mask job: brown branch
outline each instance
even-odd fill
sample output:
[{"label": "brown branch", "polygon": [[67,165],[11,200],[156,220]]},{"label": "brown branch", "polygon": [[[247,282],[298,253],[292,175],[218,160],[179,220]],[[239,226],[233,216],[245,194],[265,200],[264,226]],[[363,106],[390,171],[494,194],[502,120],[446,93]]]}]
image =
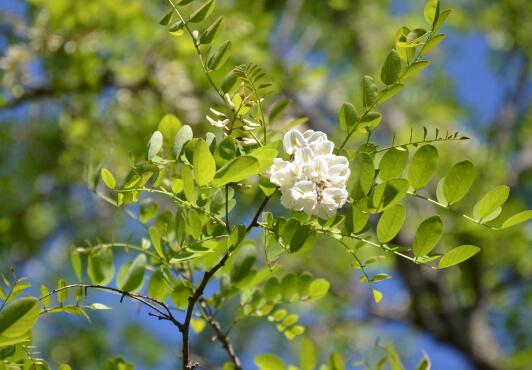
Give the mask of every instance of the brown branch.
[{"label": "brown branch", "polygon": [[200,307],[202,311],[202,316],[213,329],[216,334],[216,338],[221,342],[222,346],[227,353],[231,360],[234,365],[234,370],[242,370],[242,366],[239,358],[234,349],[227,336],[223,331],[220,324],[214,317],[210,312],[207,304],[204,299],[200,299]]},{"label": "brown branch", "polygon": [[184,321],[181,329],[183,341],[182,345],[183,347],[183,355],[182,360],[184,370],[191,370],[200,366],[196,363],[191,363],[189,360],[189,343],[190,323],[195,305],[202,296],[206,286],[215,273],[224,266],[228,259],[232,250],[242,241],[252,228],[258,225],[258,219],[268,202],[271,196],[267,196],[263,201],[257,210],[254,216],[245,231],[245,234],[235,247],[228,249],[218,263],[209,270],[205,272],[199,285],[194,292],[192,296],[188,299],[189,301]]},{"label": "brown branch", "polygon": [[[149,315],[159,318],[159,320],[168,320],[181,330],[183,325],[173,315],[169,307],[165,303],[148,296],[133,293],[120,289],[97,284],[71,284],[60,288],[56,288],[46,295],[40,298],[41,301],[61,291],[73,288],[83,288],[86,296],[86,291],[90,288],[113,292],[122,296],[120,303],[126,297],[140,302],[157,312],[157,314],[149,313]],[[162,307],[164,311],[159,308],[158,306]]]}]

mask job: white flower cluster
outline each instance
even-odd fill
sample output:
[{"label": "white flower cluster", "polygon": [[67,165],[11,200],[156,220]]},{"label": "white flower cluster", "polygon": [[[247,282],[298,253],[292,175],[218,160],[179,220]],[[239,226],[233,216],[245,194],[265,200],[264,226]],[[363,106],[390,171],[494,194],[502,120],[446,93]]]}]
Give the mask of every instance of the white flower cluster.
[{"label": "white flower cluster", "polygon": [[328,140],[326,134],[318,131],[308,130],[303,133],[295,130],[291,130],[285,134],[283,142],[285,152],[290,155],[291,161],[286,161],[280,158],[276,158],[270,170],[270,181],[280,187],[282,193],[281,202],[284,207],[297,211],[303,210],[310,215],[315,215],[323,219],[327,219],[335,216],[337,209],[342,207],[348,199],[346,184],[350,174],[347,157],[333,155],[334,143]]}]

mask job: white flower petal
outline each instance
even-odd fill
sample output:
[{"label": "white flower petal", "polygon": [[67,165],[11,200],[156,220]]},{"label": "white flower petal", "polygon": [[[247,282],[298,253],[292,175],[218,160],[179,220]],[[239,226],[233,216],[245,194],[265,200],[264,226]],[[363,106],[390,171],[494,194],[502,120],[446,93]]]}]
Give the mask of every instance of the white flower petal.
[{"label": "white flower petal", "polygon": [[284,135],[283,142],[284,149],[286,153],[290,155],[294,153],[297,149],[302,148],[306,146],[306,142],[302,134],[298,131],[294,130],[290,130]]}]

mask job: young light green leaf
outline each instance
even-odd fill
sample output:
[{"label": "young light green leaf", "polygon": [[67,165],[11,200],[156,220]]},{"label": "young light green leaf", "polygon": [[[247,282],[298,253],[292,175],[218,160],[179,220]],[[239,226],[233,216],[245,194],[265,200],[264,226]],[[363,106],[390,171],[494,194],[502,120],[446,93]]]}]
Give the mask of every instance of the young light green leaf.
[{"label": "young light green leaf", "polygon": [[141,290],[143,282],[147,260],[145,254],[141,253],[133,261],[129,261],[122,265],[117,276],[117,286],[121,289],[125,291],[132,292],[137,292]]},{"label": "young light green leaf", "polygon": [[426,356],[424,356],[420,363],[417,366],[415,370],[431,370],[431,364],[430,359]]},{"label": "young light green leaf", "polygon": [[443,226],[441,218],[438,216],[433,216],[424,220],[418,227],[414,238],[412,250],[413,249],[414,256],[419,257],[427,255],[436,245],[441,238],[443,231]]},{"label": "young light green leaf", "polygon": [[197,23],[202,21],[208,17],[211,14],[215,7],[215,1],[213,0],[209,0],[194,12],[191,15],[188,22],[193,23]]},{"label": "young light green leaf", "polygon": [[410,64],[407,71],[404,73],[403,78],[404,79],[414,76],[430,64],[430,61],[426,60],[419,60],[414,63]]},{"label": "young light green leaf", "polygon": [[345,131],[348,131],[354,128],[357,123],[358,119],[358,113],[355,107],[350,103],[343,103],[339,111],[339,120],[340,128]]},{"label": "young light green leaf", "polygon": [[379,93],[378,87],[371,76],[365,75],[362,79],[361,83],[362,97],[362,102],[363,106],[367,107],[371,106],[375,103]]},{"label": "young light green leaf", "polygon": [[450,14],[451,13],[451,9],[447,9],[443,11],[442,10],[438,17],[433,26],[433,31],[436,32],[441,26],[445,21]]},{"label": "young light green leaf", "polygon": [[377,234],[378,240],[382,243],[386,243],[393,239],[397,235],[404,224],[406,217],[406,210],[404,206],[400,204],[397,204],[392,207],[384,211],[381,216],[378,223],[377,228]]},{"label": "young light green leaf", "polygon": [[443,193],[444,197],[448,204],[453,204],[459,201],[466,195],[474,181],[475,173],[473,164],[469,161],[466,160],[458,163],[453,166],[447,175],[442,181]]},{"label": "young light green leaf", "polygon": [[158,130],[162,133],[164,141],[168,147],[172,144],[177,134],[182,126],[181,122],[175,115],[171,114],[165,114],[158,124]]},{"label": "young light green leaf", "polygon": [[429,24],[429,25],[433,26],[435,22],[436,22],[439,15],[439,0],[428,0],[425,6],[424,11],[424,15],[425,19]]},{"label": "young light green leaf", "polygon": [[183,125],[178,131],[174,139],[173,150],[173,154],[176,159],[179,160],[179,158],[183,149],[187,142],[193,138],[193,134],[192,129],[189,125]]},{"label": "young light green leaf", "polygon": [[422,56],[428,53],[442,41],[445,39],[445,34],[437,34],[424,44],[420,52],[420,56]]},{"label": "young light green leaf", "polygon": [[399,83],[395,83],[395,84],[388,86],[384,89],[381,92],[381,96],[379,102],[382,103],[394,96],[403,89],[404,85],[405,84]]},{"label": "young light green leaf", "polygon": [[268,354],[266,353],[255,356],[254,363],[258,366],[259,370],[285,370],[285,365],[283,361],[273,354]]},{"label": "young light green leaf", "polygon": [[525,210],[514,215],[505,220],[500,228],[504,229],[523,223],[531,219],[532,219],[532,210]]},{"label": "young light green leaf", "polygon": [[42,303],[45,307],[50,305],[51,303],[51,299],[50,292],[45,284],[41,284],[40,289],[40,293],[41,301]]},{"label": "young light green leaf", "polygon": [[215,178],[212,182],[213,187],[220,187],[232,182],[238,182],[258,174],[260,171],[260,161],[251,156],[239,156],[217,171]]},{"label": "young light green leaf", "polygon": [[147,160],[149,161],[154,157],[161,151],[163,143],[163,136],[161,132],[159,131],[155,131],[152,135],[148,143],[147,150]]},{"label": "young light green leaf", "polygon": [[337,352],[332,352],[329,358],[329,369],[332,370],[345,370],[345,361],[341,354]]},{"label": "young light green leaf", "polygon": [[478,220],[485,219],[486,217],[494,212],[505,203],[509,195],[510,189],[507,185],[501,185],[494,188],[483,196],[476,204],[474,208],[474,217]]},{"label": "young light green leaf", "polygon": [[66,285],[64,279],[59,279],[57,286],[58,291],[56,295],[58,303],[61,305],[66,301],[68,294],[68,293],[67,289],[64,289]]},{"label": "young light green leaf", "polygon": [[208,58],[207,66],[210,70],[214,71],[220,67],[224,64],[228,57],[228,53],[231,48],[231,43],[228,39]]},{"label": "young light green leaf", "polygon": [[315,280],[310,284],[309,289],[309,300],[316,300],[321,298],[327,294],[329,290],[330,286],[330,283],[326,280],[321,278]]},{"label": "young light green leaf", "polygon": [[6,339],[6,343],[9,339],[19,338],[26,335],[32,328],[36,322],[39,316],[40,307],[38,299],[33,297],[25,297],[14,301],[6,306],[4,308],[0,313],[0,346],[4,345],[2,340]]},{"label": "young light green leaf", "polygon": [[356,132],[361,133],[365,133],[372,130],[378,126],[381,121],[382,117],[380,113],[376,112],[368,112],[368,113],[360,118],[356,130]]},{"label": "young light green leaf", "polygon": [[210,183],[214,178],[216,171],[216,164],[207,144],[203,139],[199,139],[197,143],[194,151],[193,162],[193,167],[195,180],[198,186],[204,186]]},{"label": "young light green leaf", "polygon": [[470,258],[479,252],[481,250],[477,246],[471,245],[462,245],[452,249],[442,256],[439,262],[438,268],[441,269],[449,267],[460,263]]},{"label": "young light green leaf", "polygon": [[376,289],[372,289],[372,293],[375,303],[379,303],[382,300],[383,296],[382,292]]},{"label": "young light green leaf", "polygon": [[115,270],[114,267],[113,254],[111,248],[99,248],[90,253],[88,257],[87,273],[90,281],[94,284],[106,285],[110,283],[113,278]]},{"label": "young light green leaf", "polygon": [[314,370],[316,366],[318,361],[318,357],[314,343],[308,338],[303,338],[301,344],[300,360],[300,364],[301,370]]},{"label": "young light green leaf", "polygon": [[222,17],[218,17],[201,35],[199,39],[199,44],[210,44],[212,41],[223,19]]},{"label": "young light green leaf", "polygon": [[401,147],[399,148],[392,148],[386,151],[381,160],[379,164],[379,176],[381,180],[386,181],[392,178],[401,176],[406,165],[408,160],[408,150]]},{"label": "young light green leaf", "polygon": [[408,179],[411,187],[415,190],[419,189],[427,185],[436,171],[438,159],[438,151],[433,145],[425,145],[417,150],[410,164],[408,171]]},{"label": "young light green leaf", "polygon": [[398,80],[401,69],[401,60],[396,50],[392,49],[387,56],[381,70],[381,80],[384,84],[389,85],[393,84]]},{"label": "young light green leaf", "polygon": [[92,303],[89,307],[90,309],[95,310],[109,310],[113,309],[111,307],[101,303]]},{"label": "young light green leaf", "polygon": [[163,273],[159,270],[157,270],[151,275],[148,286],[147,291],[148,296],[157,300],[161,301],[165,301],[172,291],[171,287],[168,284],[165,280]]},{"label": "young light green leaf", "polygon": [[187,166],[183,166],[181,169],[181,176],[183,181],[184,187],[184,191],[186,199],[193,204],[197,203],[196,202],[196,199],[194,181],[194,177],[191,169]]},{"label": "young light green leaf", "polygon": [[72,266],[76,276],[79,281],[83,280],[82,279],[81,273],[82,269],[82,263],[80,253],[75,249],[78,249],[74,246],[70,246],[70,257]]},{"label": "young light green leaf", "polygon": [[116,181],[112,173],[106,168],[102,168],[100,174],[103,181],[106,186],[110,189],[115,189],[116,185]]}]

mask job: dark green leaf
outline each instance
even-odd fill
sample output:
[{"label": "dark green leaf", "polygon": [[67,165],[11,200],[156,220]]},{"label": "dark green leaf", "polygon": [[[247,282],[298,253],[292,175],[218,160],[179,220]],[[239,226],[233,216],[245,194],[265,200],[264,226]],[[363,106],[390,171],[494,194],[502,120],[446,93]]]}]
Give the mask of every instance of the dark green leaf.
[{"label": "dark green leaf", "polygon": [[201,35],[199,39],[199,43],[202,44],[207,44],[211,43],[223,19],[222,17],[218,17]]},{"label": "dark green leaf", "polygon": [[214,10],[215,6],[215,1],[213,0],[209,0],[194,12],[190,15],[189,22],[193,23],[197,23],[202,21],[209,16],[212,11]]},{"label": "dark green leaf", "polygon": [[228,52],[231,48],[231,42],[227,40],[208,58],[207,65],[210,71],[211,70],[215,70],[222,66],[224,64],[228,57]]},{"label": "dark green leaf", "polygon": [[366,153],[359,153],[352,162],[350,166],[351,174],[349,181],[351,185],[350,195],[355,199],[360,199],[369,193],[374,180],[375,172],[372,158]]},{"label": "dark green leaf", "polygon": [[356,129],[356,125],[358,121],[358,113],[355,107],[350,103],[344,103],[341,107],[339,113],[339,120],[340,128],[345,131],[349,131],[353,129]]},{"label": "dark green leaf", "polygon": [[443,180],[442,187],[444,198],[448,204],[453,204],[459,201],[466,195],[474,181],[475,173],[473,164],[469,161],[466,160],[458,163],[453,166],[447,175]]},{"label": "dark green leaf", "polygon": [[371,76],[366,76],[363,77],[361,84],[362,94],[362,102],[363,106],[367,107],[371,106],[375,103],[379,93],[378,87]]},{"label": "dark green leaf", "polygon": [[406,194],[408,190],[408,181],[403,178],[394,178],[385,182],[378,184],[374,189],[371,195],[370,195],[368,207],[370,211],[378,213],[398,203]]},{"label": "dark green leaf", "polygon": [[386,181],[392,178],[401,176],[408,160],[408,150],[401,148],[391,148],[385,152],[379,164],[379,176],[381,180]]},{"label": "dark green leaf", "polygon": [[88,257],[88,263],[87,270],[88,276],[91,282],[95,284],[106,285],[110,283],[114,275],[114,267],[113,254],[111,248],[98,248],[92,251],[91,252]]}]

